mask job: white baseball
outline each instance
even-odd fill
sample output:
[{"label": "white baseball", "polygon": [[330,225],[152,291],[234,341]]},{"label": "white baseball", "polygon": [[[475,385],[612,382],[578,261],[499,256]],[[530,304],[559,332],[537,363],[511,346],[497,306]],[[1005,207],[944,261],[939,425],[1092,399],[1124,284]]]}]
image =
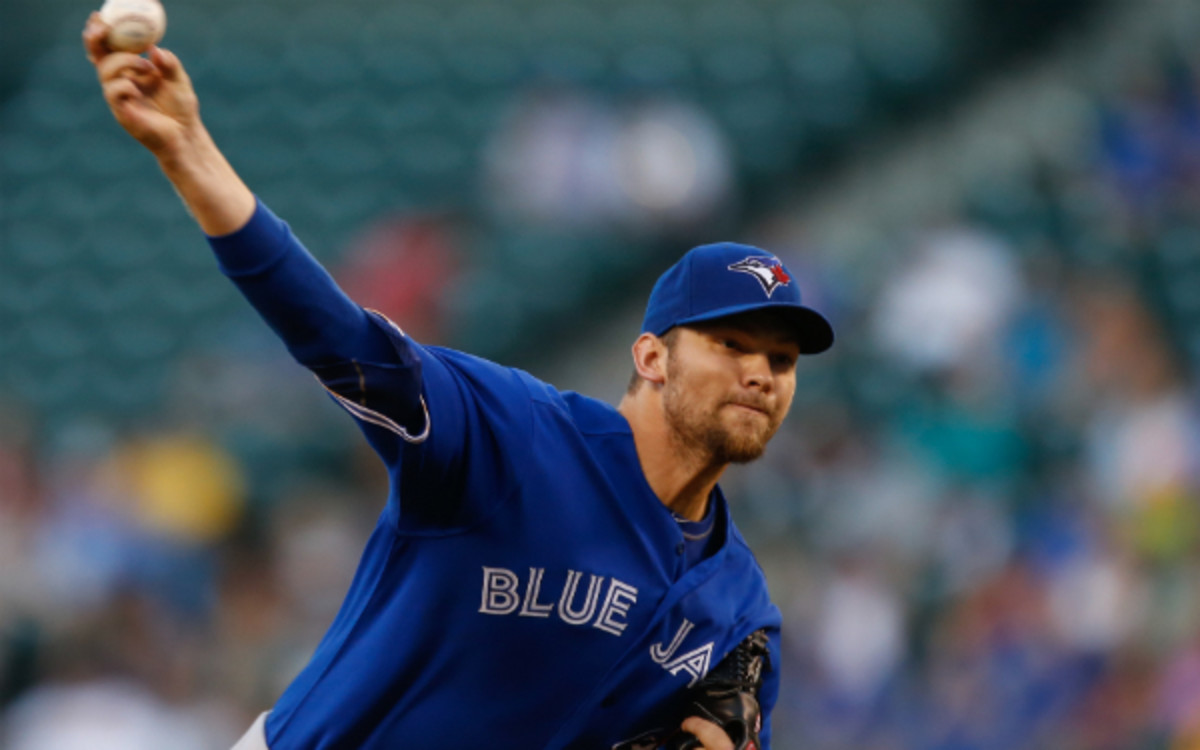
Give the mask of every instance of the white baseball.
[{"label": "white baseball", "polygon": [[110,27],[107,39],[109,47],[116,50],[141,53],[160,40],[165,32],[166,22],[165,10],[160,0],[105,0],[99,12],[101,20]]}]

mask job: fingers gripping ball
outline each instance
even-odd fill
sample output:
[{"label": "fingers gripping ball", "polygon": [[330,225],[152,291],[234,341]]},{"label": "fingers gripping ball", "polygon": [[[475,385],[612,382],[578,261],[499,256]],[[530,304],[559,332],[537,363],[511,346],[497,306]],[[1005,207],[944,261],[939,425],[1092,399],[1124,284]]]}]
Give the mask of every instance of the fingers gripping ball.
[{"label": "fingers gripping ball", "polygon": [[114,50],[141,53],[160,40],[165,32],[166,18],[164,7],[159,0],[106,0],[100,10],[100,19],[110,27],[107,39],[109,47]]}]

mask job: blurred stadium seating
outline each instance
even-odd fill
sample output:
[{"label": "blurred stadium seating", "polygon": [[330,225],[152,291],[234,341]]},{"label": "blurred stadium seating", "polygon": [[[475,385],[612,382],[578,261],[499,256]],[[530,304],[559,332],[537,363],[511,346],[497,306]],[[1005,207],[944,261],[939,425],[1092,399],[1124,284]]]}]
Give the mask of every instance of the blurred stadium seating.
[{"label": "blurred stadium seating", "polygon": [[[937,0],[877,3],[659,0],[655,2],[467,2],[381,4],[364,1],[328,4],[210,0],[171,7],[169,45],[185,59],[202,97],[206,120],[249,183],[287,219],[320,257],[334,262],[367,224],[392,212],[455,211],[477,226],[465,251],[498,279],[483,286],[520,287],[527,268],[502,263],[504,236],[526,230],[481,209],[489,200],[480,178],[487,142],[526,90],[543,86],[576,87],[615,107],[650,97],[681,99],[712,119],[731,149],[739,192],[753,197],[788,184],[809,164],[828,163],[891,117],[937,100],[977,65],[963,40],[964,12],[958,4]],[[227,315],[239,304],[204,281],[143,290],[123,278],[109,308],[95,309],[44,278],[67,262],[92,279],[138,267],[143,282],[163,283],[184,268],[199,267],[197,238],[146,156],[112,124],[79,55],[66,3],[50,3],[61,12],[62,32],[48,45],[28,50],[28,74],[4,110],[4,139],[0,151],[6,179],[8,252],[18,292],[4,303],[3,326],[21,329],[53,308],[79,338],[127,338],[113,328],[162,297],[194,319]],[[719,223],[694,223],[683,236],[663,237],[610,223],[556,236],[573,279],[575,293],[616,294],[631,266],[610,267],[596,246],[621,245],[638,266],[650,264]],[[463,305],[456,335],[490,356],[513,355],[554,332],[540,329],[541,311],[531,308],[511,336],[487,336],[495,322],[480,305]],[[102,396],[45,385],[72,380],[45,371],[45,384],[26,394],[16,382],[3,381],[48,414],[76,414],[86,408],[113,418],[128,414],[129,403],[107,404]],[[171,345],[152,346],[137,357],[168,356],[192,344],[174,324]],[[98,356],[135,356],[98,347]],[[19,23],[23,3],[8,10]]]}]

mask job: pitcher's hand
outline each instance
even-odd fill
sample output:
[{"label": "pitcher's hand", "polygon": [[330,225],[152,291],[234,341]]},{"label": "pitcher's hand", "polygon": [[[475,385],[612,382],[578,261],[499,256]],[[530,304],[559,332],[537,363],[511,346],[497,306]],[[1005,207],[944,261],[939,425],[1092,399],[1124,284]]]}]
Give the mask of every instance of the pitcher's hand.
[{"label": "pitcher's hand", "polygon": [[178,58],[172,53],[156,46],[151,46],[147,57],[111,50],[106,43],[108,27],[94,11],[89,18],[83,32],[83,42],[88,59],[96,68],[104,96],[116,120],[132,136],[158,157],[169,157],[172,150],[180,148],[193,136],[203,130],[199,117],[198,101],[190,80]]},{"label": "pitcher's hand", "polygon": [[720,726],[715,723],[699,717],[690,717],[683,722],[681,729],[696,736],[692,746],[702,750],[734,750],[734,744],[728,735]]}]

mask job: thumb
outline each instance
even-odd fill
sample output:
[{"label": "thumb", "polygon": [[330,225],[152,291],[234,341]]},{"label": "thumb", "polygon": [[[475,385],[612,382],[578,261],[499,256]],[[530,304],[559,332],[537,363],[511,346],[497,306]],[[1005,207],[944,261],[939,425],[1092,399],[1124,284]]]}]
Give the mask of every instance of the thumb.
[{"label": "thumb", "polygon": [[686,719],[681,726],[684,731],[689,732],[695,736],[705,750],[735,750],[735,746],[729,736],[719,725],[695,715]]}]

